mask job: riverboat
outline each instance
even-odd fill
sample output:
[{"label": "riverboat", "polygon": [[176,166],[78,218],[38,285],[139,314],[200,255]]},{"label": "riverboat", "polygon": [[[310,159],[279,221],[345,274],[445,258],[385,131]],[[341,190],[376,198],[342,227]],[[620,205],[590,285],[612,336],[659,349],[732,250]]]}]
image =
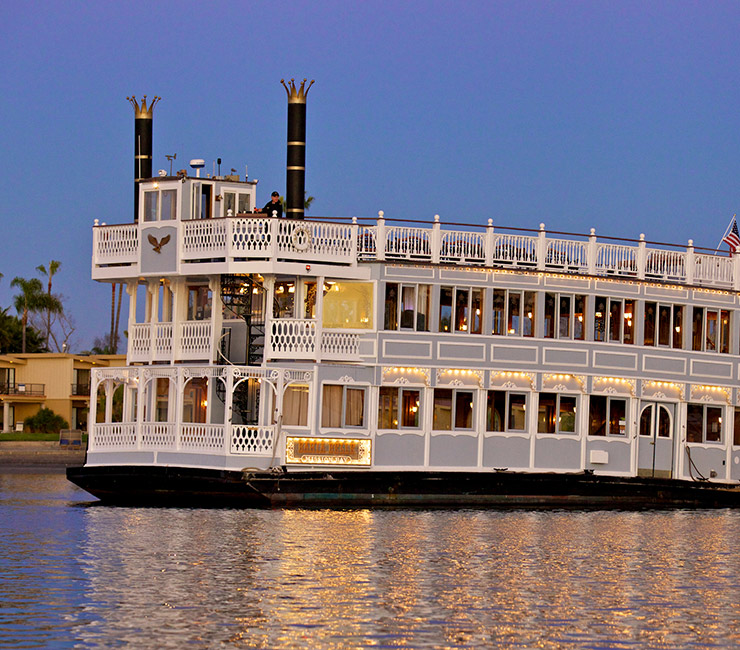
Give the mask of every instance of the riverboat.
[{"label": "riverboat", "polygon": [[599,507],[738,506],[740,497],[740,256],[645,241],[547,232],[544,224],[531,231],[481,225],[394,222],[379,212],[377,219],[304,219],[305,112],[308,87],[290,82],[288,90],[288,169],[285,218],[257,211],[257,182],[236,175],[202,174],[203,161],[191,161],[195,172],[151,174],[152,104],[130,98],[135,110],[135,210],[132,224],[93,226],[93,279],[125,284],[129,304],[127,367],[93,369],[86,464],[67,470],[70,481],[110,503],[269,506],[594,506]]}]

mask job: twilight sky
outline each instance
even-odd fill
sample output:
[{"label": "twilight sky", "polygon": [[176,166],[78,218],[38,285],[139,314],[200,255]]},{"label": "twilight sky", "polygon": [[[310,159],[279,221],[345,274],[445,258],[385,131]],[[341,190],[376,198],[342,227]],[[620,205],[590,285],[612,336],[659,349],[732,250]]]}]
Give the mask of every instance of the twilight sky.
[{"label": "twilight sky", "polygon": [[126,95],[163,96],[154,113],[154,169],[170,169],[165,155],[176,153],[175,170],[194,158],[205,158],[207,172],[219,156],[225,172],[232,168],[259,180],[258,201],[266,202],[272,189],[285,188],[286,97],[280,78],[316,79],[308,97],[306,189],[317,198],[309,215],[376,215],[381,208],[387,217],[460,222],[536,228],[541,221],[553,230],[637,238],[642,231],[648,239],[715,247],[734,212],[740,212],[740,82],[740,5],[736,2],[638,1],[479,2],[327,1],[133,1],[112,3],[0,2],[0,35],[5,53],[0,75],[1,166],[4,190],[1,194],[0,308],[12,304],[11,278],[34,276],[36,266],[55,258],[63,263],[54,288],[64,294],[77,325],[73,351],[86,349],[110,328],[110,288],[90,280],[91,226],[95,217],[109,224],[131,222],[133,171],[133,112]]}]

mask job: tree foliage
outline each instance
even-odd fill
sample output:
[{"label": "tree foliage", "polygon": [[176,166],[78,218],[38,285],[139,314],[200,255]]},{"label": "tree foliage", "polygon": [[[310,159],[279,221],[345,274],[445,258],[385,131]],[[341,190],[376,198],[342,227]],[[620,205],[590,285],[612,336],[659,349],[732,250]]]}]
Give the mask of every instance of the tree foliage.
[{"label": "tree foliage", "polygon": [[27,279],[20,277],[15,277],[10,285],[19,289],[20,293],[14,297],[14,305],[21,319],[22,329],[22,347],[21,352],[27,352],[27,331],[29,314],[47,310],[51,313],[59,313],[63,311],[62,305],[58,298],[44,292],[41,282],[36,278]]},{"label": "tree foliage", "polygon": [[[17,317],[8,313],[8,308],[0,309],[0,354],[14,353],[18,353],[22,352],[22,345],[23,331],[21,320]],[[38,331],[32,327],[27,327],[26,336],[26,350],[31,353],[44,351],[44,346],[43,335]]]},{"label": "tree foliage", "polygon": [[24,421],[24,427],[27,427],[31,432],[42,433],[59,433],[60,430],[69,428],[68,422],[61,416],[55,413],[50,408],[42,408],[33,416],[27,417]]}]

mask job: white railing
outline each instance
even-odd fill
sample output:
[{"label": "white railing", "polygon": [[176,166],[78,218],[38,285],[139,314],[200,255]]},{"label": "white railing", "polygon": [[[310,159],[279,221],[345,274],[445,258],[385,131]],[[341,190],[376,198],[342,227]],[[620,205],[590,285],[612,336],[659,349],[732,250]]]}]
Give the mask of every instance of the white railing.
[{"label": "white railing", "polygon": [[110,264],[133,263],[138,262],[139,244],[139,229],[137,224],[129,224],[114,226],[96,226],[93,230],[93,260],[100,260],[97,264]]},{"label": "white railing", "polygon": [[588,269],[587,243],[574,240],[554,239],[547,238],[545,266],[549,268],[558,268],[583,272]]},{"label": "white railing", "polygon": [[205,452],[224,451],[225,433],[225,425],[215,424],[189,423],[184,423],[181,425],[179,445],[181,449],[189,451],[200,451]]},{"label": "white railing", "polygon": [[326,360],[340,360],[344,361],[359,360],[359,342],[360,338],[359,334],[328,330],[324,330],[321,335],[321,359]]},{"label": "white railing", "polygon": [[662,278],[679,281],[684,281],[686,277],[686,265],[685,260],[686,256],[685,252],[653,249],[647,253],[646,260],[645,274],[647,277]]},{"label": "white railing", "polygon": [[703,254],[695,254],[694,280],[697,284],[718,286],[733,287],[734,269],[733,262],[735,258],[729,258]]},{"label": "white railing", "polygon": [[141,436],[141,449],[147,449],[167,450],[175,448],[175,444],[176,424],[169,422],[162,422],[158,423],[145,423],[141,424],[140,432]]},{"label": "white railing", "polygon": [[502,263],[506,265],[512,264],[526,266],[535,266],[537,262],[537,237],[532,236],[508,234],[496,234],[494,240],[492,257],[494,262]]},{"label": "white railing", "polygon": [[271,456],[273,452],[273,443],[275,432],[275,427],[271,426],[262,426],[232,425],[230,452],[233,454],[245,454],[254,455]]},{"label": "white railing", "polygon": [[637,247],[613,244],[598,244],[597,248],[596,267],[597,273],[615,274],[633,276],[638,276],[637,259]]},{"label": "white railing", "polygon": [[[222,219],[176,222],[180,238],[178,263],[193,264],[218,261],[225,263],[265,259],[355,265],[357,261],[408,260],[435,263],[475,265],[493,267],[519,267],[596,275],[613,275],[726,288],[740,289],[740,258],[695,253],[692,242],[686,249],[675,250],[647,247],[644,237],[632,244],[598,242],[594,231],[584,240],[547,237],[543,223],[535,234],[496,233],[491,222],[484,232],[443,230],[437,217],[432,227],[388,226],[382,214],[374,226],[365,225],[257,217],[230,217]],[[93,276],[110,279],[117,266],[135,266],[139,263],[141,227],[138,223],[116,226],[95,226],[93,236]],[[141,338],[135,355],[146,356],[145,343]]]},{"label": "white railing", "polygon": [[228,228],[227,220],[221,219],[212,220],[206,219],[190,220],[182,222],[182,259],[186,260],[219,257],[225,257],[227,248]]},{"label": "white railing", "polygon": [[89,437],[88,448],[92,451],[99,451],[109,449],[134,449],[136,446],[136,423],[94,423]]},{"label": "white railing", "polygon": [[457,262],[463,262],[471,264],[481,264],[485,262],[485,235],[481,233],[464,231],[444,231],[441,236],[440,260],[444,262],[452,261]]},{"label": "white railing", "polygon": [[153,352],[152,360],[161,361],[167,361],[172,359],[173,349],[173,324],[170,322],[160,322],[151,324],[154,331]]},{"label": "white railing", "polygon": [[212,328],[212,323],[209,319],[199,321],[186,321],[178,323],[179,360],[198,360],[209,359],[211,354]]},{"label": "white railing", "polygon": [[273,219],[261,218],[229,218],[229,235],[230,257],[241,259],[247,259],[251,257],[260,258],[268,257],[272,251],[272,244],[274,237],[271,226]]},{"label": "white railing", "polygon": [[132,324],[129,329],[128,354],[128,362],[135,362],[148,361],[151,356],[151,325],[148,323]]},{"label": "white railing", "polygon": [[315,320],[303,319],[274,319],[271,323],[271,333],[269,339],[270,349],[269,358],[306,359],[314,359],[316,352],[316,336],[317,326]]},{"label": "white railing", "polygon": [[386,259],[431,259],[431,230],[422,228],[406,227],[398,226],[400,227],[391,227],[386,229],[385,243],[385,255]]}]

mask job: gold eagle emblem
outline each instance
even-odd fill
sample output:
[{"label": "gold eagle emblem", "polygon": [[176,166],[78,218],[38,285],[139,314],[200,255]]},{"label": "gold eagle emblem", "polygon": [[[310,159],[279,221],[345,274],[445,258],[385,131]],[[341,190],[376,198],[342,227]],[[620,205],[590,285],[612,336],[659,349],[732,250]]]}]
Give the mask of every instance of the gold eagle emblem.
[{"label": "gold eagle emblem", "polygon": [[148,234],[148,239],[149,243],[153,246],[153,251],[159,254],[161,253],[161,248],[165,245],[170,241],[171,236],[169,235],[164,236],[161,240],[157,240],[152,234]]}]

